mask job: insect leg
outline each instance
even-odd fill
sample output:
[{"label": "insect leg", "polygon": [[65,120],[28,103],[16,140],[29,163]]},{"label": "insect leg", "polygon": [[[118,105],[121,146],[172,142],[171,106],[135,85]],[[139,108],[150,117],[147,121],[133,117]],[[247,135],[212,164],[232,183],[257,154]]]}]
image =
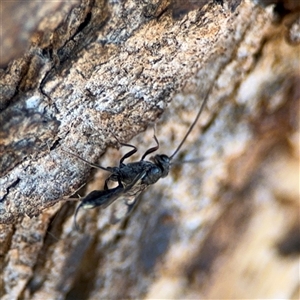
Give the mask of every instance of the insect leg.
[{"label": "insect leg", "polygon": [[120,161],[120,166],[122,165],[124,160],[127,158],[128,158],[133,155],[133,154],[137,152],[137,148],[134,146],[133,145],[120,142],[116,136],[114,134],[114,136],[118,143],[122,146],[130,147],[134,149],[130,151],[123,156]]},{"label": "insect leg", "polygon": [[80,231],[80,229],[76,220],[77,219],[77,215],[79,211],[80,208],[84,205],[82,201],[80,204],[80,205],[77,206],[74,216],[74,228],[78,231]]},{"label": "insect leg", "polygon": [[121,143],[119,143],[123,146],[125,146],[133,148],[134,149],[130,151],[123,156],[120,161],[120,165],[122,165],[124,160],[127,158],[128,158],[133,155],[133,154],[137,152],[137,148],[134,146],[129,144]]},{"label": "insect leg", "polygon": [[141,161],[143,161],[145,157],[151,153],[152,153],[159,149],[159,143],[155,135],[155,133],[153,137],[157,145],[153,147],[152,147],[145,152],[141,159]]}]

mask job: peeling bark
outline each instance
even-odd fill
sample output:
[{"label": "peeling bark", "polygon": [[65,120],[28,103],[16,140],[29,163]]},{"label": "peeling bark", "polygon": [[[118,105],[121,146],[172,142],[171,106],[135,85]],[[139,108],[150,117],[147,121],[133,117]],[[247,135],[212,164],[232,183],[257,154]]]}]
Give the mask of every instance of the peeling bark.
[{"label": "peeling bark", "polygon": [[[272,298],[297,296],[297,257],[284,262],[282,257],[299,253],[294,232],[298,229],[299,147],[299,39],[299,12],[291,10],[277,23],[272,22],[273,12],[249,2],[229,1],[164,1],[83,1],[38,3],[32,2],[30,8],[38,13],[29,23],[26,8],[18,7],[20,21],[9,34],[5,31],[3,45],[13,44],[13,30],[18,33],[15,38],[23,50],[5,54],[1,59],[0,166],[0,213],[2,281],[1,292],[2,299],[48,299],[203,298]],[[61,150],[69,149],[88,161],[106,166],[116,166],[121,156],[115,136],[122,142],[127,142],[159,119],[157,130],[161,153],[171,154],[180,142],[192,121],[205,95],[212,87],[206,110],[178,156],[178,160],[201,159],[197,164],[174,165],[173,172],[142,195],[131,217],[116,225],[109,225],[110,208],[81,212],[78,220],[83,232],[74,231],[72,227],[75,203],[59,201],[71,195],[85,182],[90,182],[79,194],[102,188],[106,175],[104,171],[90,174],[90,166]],[[151,129],[132,140],[142,154],[153,142]],[[15,10],[13,4],[2,4],[4,9]],[[253,278],[246,278],[247,271],[253,274]],[[28,23],[26,30],[18,25]]]}]

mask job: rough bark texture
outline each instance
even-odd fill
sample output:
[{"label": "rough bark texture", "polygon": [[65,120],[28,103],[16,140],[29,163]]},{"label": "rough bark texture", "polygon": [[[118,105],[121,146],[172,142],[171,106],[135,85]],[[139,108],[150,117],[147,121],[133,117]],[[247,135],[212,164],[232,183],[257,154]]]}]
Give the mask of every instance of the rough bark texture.
[{"label": "rough bark texture", "polygon": [[[248,1],[97,1],[80,0],[69,2],[25,2],[2,2],[2,25],[0,143],[0,233],[1,295],[3,299],[117,299],[140,298],[150,299],[233,298],[299,298],[299,97],[299,58],[300,26],[299,7],[289,0],[286,8],[279,0],[274,9],[265,8]],[[73,224],[74,203],[58,201],[71,195],[85,182],[90,182],[79,194],[102,188],[107,174],[103,171],[91,173],[88,165],[61,150],[69,149],[88,161],[106,166],[116,166],[123,152],[110,147],[118,145],[115,136],[121,141],[137,145],[140,154],[153,145],[152,130],[135,136],[157,121],[157,136],[160,142],[160,152],[171,154],[184,136],[206,94],[210,90],[208,105],[177,158],[181,160],[200,158],[199,163],[175,165],[170,175],[149,188],[141,197],[131,217],[115,225],[109,224],[110,208],[100,211],[96,209],[80,212],[78,219],[82,232],[74,231]],[[271,1],[260,1],[267,6]]]}]

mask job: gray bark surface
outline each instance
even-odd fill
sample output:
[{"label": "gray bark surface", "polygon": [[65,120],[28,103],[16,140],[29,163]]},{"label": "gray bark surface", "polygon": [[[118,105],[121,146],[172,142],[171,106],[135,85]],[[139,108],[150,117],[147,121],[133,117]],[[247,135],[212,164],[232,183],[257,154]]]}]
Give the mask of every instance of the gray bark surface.
[{"label": "gray bark surface", "polygon": [[[297,267],[299,220],[299,19],[298,7],[275,19],[271,7],[264,8],[249,1],[127,1],[84,1],[32,3],[24,8],[21,2],[3,4],[4,28],[0,76],[1,95],[0,112],[0,263],[2,267],[0,293],[3,299],[148,299],[229,298],[293,298],[298,298],[299,282]],[[195,163],[173,165],[171,174],[143,193],[130,217],[115,225],[110,225],[111,208],[81,211],[77,217],[81,232],[73,229],[73,215],[76,203],[63,201],[88,182],[78,193],[82,195],[102,188],[108,172],[94,171],[84,162],[63,151],[70,151],[91,162],[106,166],[116,166],[126,149],[119,149],[118,141],[136,145],[140,151],[135,160],[154,144],[152,126],[156,123],[156,134],[160,143],[159,153],[173,154],[188,129],[208,91],[209,97],[205,111],[175,160],[200,159]]]}]

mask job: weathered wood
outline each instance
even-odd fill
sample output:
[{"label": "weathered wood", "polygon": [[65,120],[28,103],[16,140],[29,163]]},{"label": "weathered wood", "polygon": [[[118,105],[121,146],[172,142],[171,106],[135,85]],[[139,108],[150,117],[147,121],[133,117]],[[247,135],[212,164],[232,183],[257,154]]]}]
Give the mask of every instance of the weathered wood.
[{"label": "weathered wood", "polygon": [[[248,1],[209,2],[181,1],[87,1],[31,4],[39,12],[22,35],[31,38],[30,49],[3,57],[2,66],[11,61],[1,73],[1,109],[0,144],[1,158],[0,201],[2,285],[1,290],[4,299],[75,299],[176,298],[260,298],[297,297],[297,257],[282,258],[298,251],[293,233],[299,230],[298,216],[299,208],[298,134],[299,88],[299,35],[297,11],[282,17],[281,23],[273,24],[271,8],[264,9]],[[141,198],[132,216],[126,222],[113,226],[109,224],[110,209],[80,212],[78,220],[83,232],[76,232],[72,227],[75,203],[54,203],[74,193],[88,178],[90,167],[61,150],[68,148],[89,161],[114,166],[122,154],[111,148],[102,156],[108,146],[117,146],[116,137],[125,143],[161,117],[157,125],[157,135],[161,145],[161,152],[172,153],[186,132],[204,96],[213,85],[206,109],[180,154],[178,160],[202,158],[198,164],[175,165],[170,176],[150,188]],[[131,140],[142,152],[153,144],[152,129]],[[101,171],[91,178],[85,192],[101,188],[107,174]]]}]

